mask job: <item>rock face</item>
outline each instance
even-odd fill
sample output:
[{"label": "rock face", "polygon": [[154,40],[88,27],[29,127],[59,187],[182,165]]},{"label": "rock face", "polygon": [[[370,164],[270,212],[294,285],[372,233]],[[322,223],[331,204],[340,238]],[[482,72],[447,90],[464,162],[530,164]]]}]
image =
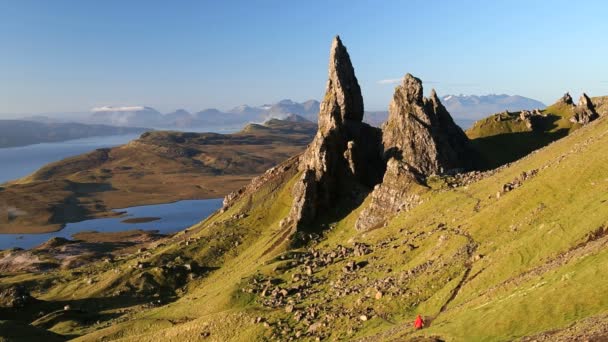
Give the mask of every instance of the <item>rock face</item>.
[{"label": "rock face", "polygon": [[608,115],[608,96],[602,96],[598,97],[594,97],[592,98],[592,102],[595,108],[595,110],[599,116],[604,116]]},{"label": "rock face", "polygon": [[348,195],[356,195],[360,186],[371,187],[380,181],[384,170],[381,154],[381,131],[362,122],[363,116],[363,100],[358,82],[347,51],[338,36],[332,43],[329,64],[329,77],[324,98],[319,111],[319,129],[314,139],[302,156],[299,166],[302,175],[293,189],[294,203],[286,223],[297,228],[311,222],[327,208],[332,207],[338,199]]},{"label": "rock face", "polygon": [[429,98],[424,98],[422,82],[408,73],[404,78],[402,84],[396,88],[392,101],[389,107],[389,117],[383,128],[383,141],[386,158],[394,157],[405,162],[416,172],[423,175],[427,175],[446,172],[450,170],[468,167],[468,139],[460,127],[456,125],[450,115],[444,107],[433,90]]},{"label": "rock face", "polygon": [[408,210],[417,204],[419,200],[414,190],[426,176],[470,168],[471,156],[468,145],[468,139],[461,128],[457,126],[433,90],[429,98],[424,98],[422,82],[410,74],[406,74],[401,85],[396,88],[389,110],[389,117],[383,128],[383,139],[384,155],[388,162],[382,183],[375,188],[372,194],[370,205],[362,211],[355,225],[357,230],[367,230],[378,227],[399,211]]},{"label": "rock face", "polygon": [[574,123],[578,123],[584,125],[598,118],[599,116],[595,109],[595,107],[590,98],[584,93],[580,97],[578,104],[575,109],[574,114],[571,118],[570,121]]},{"label": "rock face", "polygon": [[376,186],[371,195],[371,203],[361,213],[355,224],[356,230],[368,230],[374,228],[379,227],[391,217],[396,214],[402,211],[407,211],[421,202],[416,192],[416,188],[421,186],[421,181],[413,170],[406,163],[395,158],[391,158],[388,162],[386,171],[382,183]]}]

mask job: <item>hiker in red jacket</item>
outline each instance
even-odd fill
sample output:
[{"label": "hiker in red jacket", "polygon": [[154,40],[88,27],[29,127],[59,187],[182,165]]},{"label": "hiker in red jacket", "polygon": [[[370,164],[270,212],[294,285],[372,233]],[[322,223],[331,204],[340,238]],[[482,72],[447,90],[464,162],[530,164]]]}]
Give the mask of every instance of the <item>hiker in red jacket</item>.
[{"label": "hiker in red jacket", "polygon": [[415,321],[414,325],[415,329],[422,329],[424,325],[424,322],[421,316],[418,314]]}]

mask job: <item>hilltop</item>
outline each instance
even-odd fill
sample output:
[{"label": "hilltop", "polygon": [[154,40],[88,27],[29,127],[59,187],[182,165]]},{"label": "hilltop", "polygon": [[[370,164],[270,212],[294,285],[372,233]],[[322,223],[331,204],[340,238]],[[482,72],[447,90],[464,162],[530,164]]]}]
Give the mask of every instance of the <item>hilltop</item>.
[{"label": "hilltop", "polygon": [[[79,341],[115,340],[132,341],[263,341],[267,340],[432,341],[506,340],[543,341],[600,340],[608,336],[605,271],[608,260],[606,217],[606,178],[608,123],[600,102],[583,98],[576,107],[567,96],[561,100],[569,109],[547,129],[540,126],[544,134],[562,126],[568,133],[515,161],[484,172],[475,166],[488,161],[475,141],[486,136],[518,134],[539,116],[541,124],[550,114],[522,114],[521,123],[504,115],[506,125],[478,124],[476,133],[461,131],[434,91],[424,98],[421,80],[407,73],[391,98],[388,119],[381,129],[364,123],[363,97],[347,50],[338,37],[332,42],[326,92],[320,108],[318,130],[311,143],[225,198],[224,207],[206,220],[169,238],[153,241],[143,249],[102,262],[90,262],[76,269],[24,274],[10,273],[0,279],[2,330],[50,338],[73,338]],[[424,316],[426,328],[416,332],[410,324],[418,313]]]},{"label": "hilltop", "polygon": [[193,133],[162,131],[145,132],[140,138],[118,147],[102,149],[48,164],[26,177],[3,185],[0,189],[0,208],[4,211],[0,220],[0,231],[6,233],[43,232],[57,230],[66,222],[74,222],[101,215],[112,215],[110,209],[188,199],[201,199],[222,197],[244,185],[253,177],[263,172],[280,161],[300,152],[312,138],[317,127],[313,123],[273,120],[254,133],[249,127],[235,134]]},{"label": "hilltop", "polygon": [[608,114],[608,108],[605,108],[606,97],[598,97],[590,98],[584,93],[576,106],[567,92],[565,95],[553,104],[543,109],[527,110],[512,112],[506,111],[492,115],[476,122],[466,132],[480,155],[478,167],[482,169],[490,169],[518,159],[537,149],[565,136],[598,117]]}]

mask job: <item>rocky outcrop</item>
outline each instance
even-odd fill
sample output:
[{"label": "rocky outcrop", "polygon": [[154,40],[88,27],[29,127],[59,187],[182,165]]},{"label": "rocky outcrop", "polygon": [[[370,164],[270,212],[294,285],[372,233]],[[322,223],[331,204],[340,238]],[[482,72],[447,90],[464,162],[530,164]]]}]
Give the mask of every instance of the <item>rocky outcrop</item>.
[{"label": "rocky outcrop", "polygon": [[540,109],[535,109],[531,111],[527,110],[522,110],[519,114],[519,120],[525,123],[526,127],[529,129],[535,130],[540,119],[545,117],[547,116],[543,114]]},{"label": "rocky outcrop", "polygon": [[420,203],[420,199],[415,188],[420,188],[422,182],[408,164],[395,158],[391,158],[388,162],[386,171],[382,183],[376,186],[371,195],[371,203],[362,211],[354,227],[358,230],[367,230],[382,226],[387,219],[402,211],[407,211]]},{"label": "rocky outcrop", "polygon": [[26,306],[31,303],[37,300],[31,296],[29,292],[26,288],[20,285],[14,285],[7,288],[0,290],[0,308],[22,308]]},{"label": "rocky outcrop", "polygon": [[570,119],[571,122],[580,124],[584,125],[598,118],[599,116],[595,109],[595,107],[590,98],[584,93],[580,97],[579,102],[574,111],[574,115]]},{"label": "rocky outcrop", "polygon": [[297,228],[312,222],[318,215],[335,204],[338,199],[346,197],[362,197],[363,193],[359,187],[371,187],[381,179],[384,169],[381,157],[380,130],[363,123],[363,98],[349,55],[340,38],[336,37],[332,43],[329,64],[329,77],[324,98],[319,111],[319,129],[314,139],[302,156],[299,168],[302,174],[300,178],[293,188],[294,202],[288,218],[284,223]]},{"label": "rocky outcrop", "polygon": [[593,97],[591,100],[595,108],[595,110],[599,116],[604,116],[608,115],[608,96],[601,96],[599,97]]},{"label": "rocky outcrop", "polygon": [[567,91],[558,102],[566,105],[574,105],[574,104],[573,100],[571,96]]},{"label": "rocky outcrop", "polygon": [[422,82],[408,73],[404,78],[402,84],[396,88],[392,101],[389,107],[389,117],[383,128],[383,141],[386,158],[394,157],[406,163],[416,172],[423,175],[427,175],[447,172],[451,170],[469,167],[468,144],[468,139],[460,127],[456,125],[450,115],[442,104],[433,90],[429,98],[424,98]]},{"label": "rocky outcrop", "polygon": [[371,202],[361,213],[355,225],[357,230],[369,230],[380,226],[398,212],[410,209],[418,203],[419,199],[414,189],[421,184],[426,176],[470,168],[471,157],[468,145],[468,139],[461,128],[457,126],[433,90],[429,98],[423,97],[422,82],[408,73],[404,78],[402,84],[396,88],[389,110],[389,117],[383,128],[383,143],[387,167],[381,184],[375,187],[371,195]]}]

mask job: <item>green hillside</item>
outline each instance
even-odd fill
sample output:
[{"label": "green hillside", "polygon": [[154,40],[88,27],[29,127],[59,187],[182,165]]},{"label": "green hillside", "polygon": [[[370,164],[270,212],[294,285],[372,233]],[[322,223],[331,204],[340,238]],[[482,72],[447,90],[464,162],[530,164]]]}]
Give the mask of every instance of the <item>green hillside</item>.
[{"label": "green hillside", "polygon": [[532,124],[528,124],[520,118],[520,112],[508,112],[498,113],[476,122],[465,134],[472,140],[472,144],[481,157],[479,168],[484,169],[490,169],[518,159],[537,149],[565,136],[582,126],[569,121],[573,115],[575,107],[559,101],[541,111],[541,115],[535,116],[530,119]]},{"label": "green hillside", "polygon": [[[7,275],[1,279],[2,288],[23,283],[38,301],[29,303],[14,317],[8,309],[0,310],[0,318],[32,322],[50,331],[84,341],[120,339],[138,341],[183,340],[238,341],[319,337],[349,340],[397,340],[418,335],[438,337],[448,341],[477,340],[503,341],[566,328],[579,321],[573,331],[591,332],[608,315],[608,285],[602,275],[608,265],[606,192],[608,122],[605,117],[477,182],[465,186],[449,187],[441,184],[455,184],[453,178],[437,179],[423,195],[422,204],[390,221],[386,227],[362,234],[352,228],[360,207],[338,222],[325,222],[325,233],[303,248],[292,250],[280,223],[291,207],[291,185],[298,176],[293,159],[283,164],[261,188],[242,197],[224,213],[219,212],[202,223],[149,250],[115,261],[94,263],[78,269],[37,274]],[[427,318],[428,328],[416,333],[409,326],[418,312]],[[531,175],[512,191],[502,192],[503,185],[520,178],[524,171]],[[83,312],[52,314],[66,305]],[[53,317],[38,318],[41,311]]]}]

